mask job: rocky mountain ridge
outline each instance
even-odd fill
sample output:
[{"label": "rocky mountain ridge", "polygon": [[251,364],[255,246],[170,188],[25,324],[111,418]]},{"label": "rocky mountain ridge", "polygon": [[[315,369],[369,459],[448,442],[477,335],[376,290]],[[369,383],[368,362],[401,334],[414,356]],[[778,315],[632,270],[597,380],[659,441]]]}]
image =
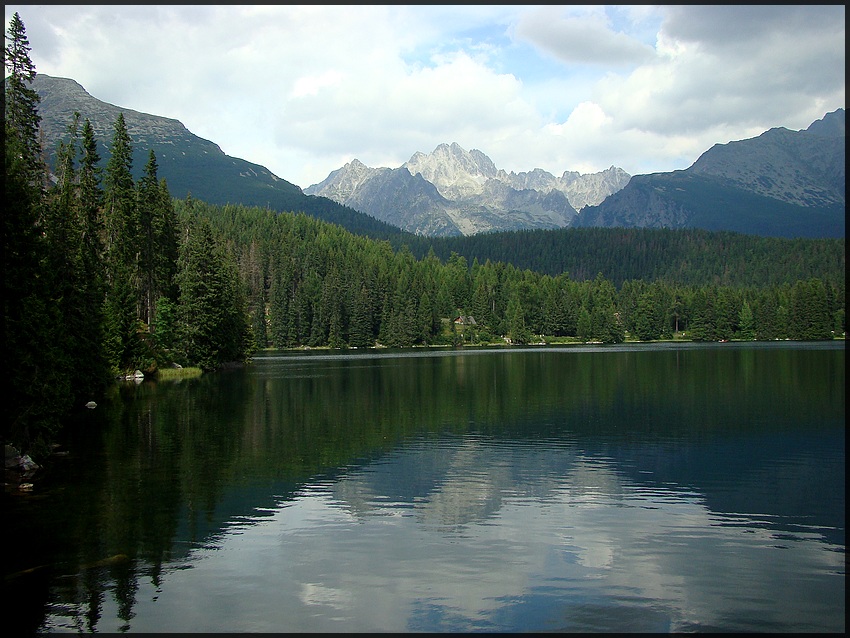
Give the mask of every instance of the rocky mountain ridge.
[{"label": "rocky mountain ridge", "polygon": [[134,143],[143,145],[164,144],[178,148],[186,144],[202,143],[209,146],[210,151],[223,153],[218,145],[193,135],[179,120],[146,114],[130,109],[115,106],[98,100],[85,91],[81,85],[72,79],[56,78],[38,73],[32,86],[40,95],[39,113],[42,118],[41,127],[44,137],[44,147],[51,154],[61,141],[67,139],[68,127],[75,111],[80,112],[83,118],[90,120],[96,139],[111,140],[114,122],[119,113],[123,113],[128,132]]},{"label": "rocky mountain ridge", "polygon": [[688,170],[695,174],[720,178],[738,187],[760,195],[807,207],[844,203],[844,137],[813,134],[810,127],[804,131],[794,131],[784,128],[773,128],[755,138],[715,146],[701,156]]},{"label": "rocky mountain ridge", "polygon": [[806,130],[794,131],[784,128],[773,128],[754,138],[716,145],[701,155],[689,168],[682,171],[635,176],[623,189],[597,205],[586,207],[573,223],[574,227],[597,227],[700,228],[779,237],[843,237],[845,232],[845,166],[846,162],[845,111],[839,108],[811,124]]},{"label": "rocky mountain ridge", "polygon": [[355,160],[330,174],[324,182],[303,190],[261,166],[223,153],[216,143],[195,136],[178,121],[108,104],[91,96],[74,80],[37,74],[33,87],[39,94],[45,150],[50,162],[60,140],[65,140],[75,110],[91,121],[104,165],[108,158],[115,118],[122,112],[133,144],[134,178],[138,179],[152,149],[156,152],[160,177],[165,178],[174,197],[192,196],[212,204],[234,203],[283,211],[300,211],[343,226],[356,233],[381,238],[412,232],[425,236],[465,236],[488,231],[599,226],[603,227],[698,228],[785,237],[844,237],[845,228],[845,109],[838,109],[801,131],[774,128],[755,138],[714,145],[687,170],[630,177],[615,167],[588,176],[568,171],[557,177],[540,169],[518,173],[499,170],[485,154],[476,150],[467,152],[455,144],[442,144],[431,154],[416,153],[402,167],[372,169]]},{"label": "rocky mountain ridge", "polygon": [[630,176],[621,169],[612,167],[603,172],[585,175],[567,170],[560,178],[538,168],[528,172],[510,173],[496,167],[490,158],[477,148],[467,151],[456,143],[439,145],[430,153],[417,152],[406,162],[396,169],[368,167],[356,159],[329,174],[327,180],[304,189],[304,193],[324,196],[412,232],[429,236],[474,234],[493,231],[540,228],[563,228],[569,226],[580,208],[600,201],[627,185]]}]

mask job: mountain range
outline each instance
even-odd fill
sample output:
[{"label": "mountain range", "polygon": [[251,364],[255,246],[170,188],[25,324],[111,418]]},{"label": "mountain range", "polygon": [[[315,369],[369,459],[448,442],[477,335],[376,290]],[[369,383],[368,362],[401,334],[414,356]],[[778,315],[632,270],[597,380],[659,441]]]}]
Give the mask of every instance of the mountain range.
[{"label": "mountain range", "polygon": [[380,238],[416,233],[421,236],[465,236],[500,230],[551,229],[579,227],[698,228],[780,237],[845,237],[845,109],[834,110],[802,131],[774,128],[755,138],[714,145],[686,170],[633,176],[614,166],[602,172],[585,175],[566,170],[559,178],[541,169],[518,173],[501,171],[481,150],[466,151],[456,144],[440,144],[431,154],[416,153],[399,168],[369,168],[356,159],[330,174],[326,180],[303,190],[262,166],[224,154],[216,143],[195,136],[179,121],[111,105],[92,97],[74,80],[37,74],[33,86],[41,98],[42,131],[48,155],[53,156],[60,140],[65,139],[74,111],[91,121],[105,164],[117,114],[123,112],[134,150],[134,177],[138,180],[152,148],[156,153],[159,177],[165,178],[174,197],[191,196],[209,203],[268,207],[280,211],[299,211],[338,224],[355,233]]},{"label": "mountain range", "polygon": [[578,227],[700,228],[779,237],[844,237],[845,226],[845,111],[839,108],[800,132],[776,127],[755,138],[715,145],[686,170],[630,177],[626,172],[613,166],[603,172],[585,175],[567,171],[559,178],[541,169],[516,174],[497,169],[491,160],[479,150],[466,151],[456,144],[441,144],[430,154],[417,153],[398,169],[369,168],[356,159],[330,174],[324,182],[305,188],[304,193],[322,195],[411,232],[432,236],[470,235],[493,231]]},{"label": "mountain range", "polygon": [[371,168],[356,159],[330,174],[324,181],[304,189],[304,193],[324,196],[414,233],[432,236],[470,235],[485,232],[527,229],[567,228],[585,205],[598,203],[627,184],[630,177],[626,172],[613,166],[603,172],[586,175],[568,171],[557,177],[541,169],[518,173],[498,169],[489,157],[477,149],[466,151],[456,143],[439,145],[429,154],[418,152],[399,168]]}]

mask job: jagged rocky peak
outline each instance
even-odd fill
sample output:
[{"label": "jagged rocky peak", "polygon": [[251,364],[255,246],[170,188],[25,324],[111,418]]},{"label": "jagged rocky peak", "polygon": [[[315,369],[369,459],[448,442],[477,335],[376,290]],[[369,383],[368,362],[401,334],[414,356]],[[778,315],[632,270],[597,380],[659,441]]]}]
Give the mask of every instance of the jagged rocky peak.
[{"label": "jagged rocky peak", "polygon": [[567,185],[571,183],[580,177],[581,177],[581,173],[577,171],[564,171],[560,179],[562,184]]},{"label": "jagged rocky peak", "polygon": [[558,188],[557,181],[554,175],[540,168],[536,168],[531,171],[516,173],[512,171],[508,173],[501,168],[498,172],[495,178],[505,183],[518,190],[527,190],[525,189],[537,190],[546,193],[553,189]]},{"label": "jagged rocky peak", "polygon": [[574,171],[565,171],[560,178],[540,168],[518,173],[498,169],[489,157],[476,148],[468,152],[456,143],[438,145],[431,153],[415,152],[405,164],[395,169],[371,169],[356,160],[331,173],[325,181],[304,190],[306,194],[324,196],[410,231],[428,234],[474,234],[478,232],[524,228],[561,228],[569,225],[581,207],[598,203],[627,184],[630,176],[621,169],[613,167],[596,174],[584,175]]},{"label": "jagged rocky peak", "polygon": [[577,211],[589,206],[598,205],[612,194],[621,190],[629,183],[631,176],[619,167],[612,166],[600,172],[585,174],[579,174],[565,172],[563,177],[559,180],[561,189],[567,196],[571,204]]},{"label": "jagged rocky peak", "polygon": [[403,166],[413,175],[420,174],[425,179],[435,185],[441,195],[450,199],[463,199],[480,194],[487,179],[495,177],[498,171],[490,158],[478,150],[467,151],[455,142],[451,144],[440,144],[428,155],[417,151]]},{"label": "jagged rocky peak", "polygon": [[611,194],[623,188],[632,177],[621,168],[612,166],[606,170],[596,173],[582,174],[575,171],[565,171],[560,178],[540,168],[536,168],[528,172],[508,173],[503,170],[498,171],[496,178],[518,190],[534,190],[546,193],[556,190],[565,194],[573,207],[578,210],[586,206],[598,204]]},{"label": "jagged rocky peak", "polygon": [[356,158],[340,168],[331,172],[327,178],[321,182],[304,189],[304,193],[310,195],[318,194],[333,199],[342,204],[359,189],[362,185],[381,173],[390,170],[385,168],[370,168]]},{"label": "jagged rocky peak", "polygon": [[842,108],[826,114],[822,119],[816,120],[805,130],[811,133],[824,137],[846,137],[845,118],[845,110]]}]

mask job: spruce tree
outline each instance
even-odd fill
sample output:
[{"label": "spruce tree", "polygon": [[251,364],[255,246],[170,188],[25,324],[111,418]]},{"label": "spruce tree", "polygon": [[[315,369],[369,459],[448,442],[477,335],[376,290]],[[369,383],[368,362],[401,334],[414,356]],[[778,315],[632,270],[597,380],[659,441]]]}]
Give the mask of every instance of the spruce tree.
[{"label": "spruce tree", "polygon": [[212,275],[215,264],[214,241],[209,222],[201,221],[187,228],[186,237],[181,247],[178,279],[180,292],[178,309],[181,345],[187,361],[196,364],[205,369],[214,369],[216,365],[215,330],[221,322],[221,291]]},{"label": "spruce tree", "polygon": [[132,142],[127,129],[123,113],[119,113],[114,124],[113,135],[109,150],[110,156],[107,163],[104,181],[105,197],[104,205],[105,248],[111,260],[119,259],[129,266],[136,266],[137,234],[135,189],[132,174]]},{"label": "spruce tree", "polygon": [[59,426],[59,419],[71,406],[70,380],[52,363],[61,356],[59,314],[53,302],[44,227],[46,169],[42,161],[38,132],[40,117],[38,113],[39,96],[29,85],[35,77],[35,67],[29,57],[30,46],[20,14],[14,13],[5,36],[4,64],[9,75],[5,78],[3,95],[4,135],[3,265],[3,303],[2,332],[3,364],[11,373],[2,402],[4,439],[26,452],[42,450]]},{"label": "spruce tree", "polygon": [[106,342],[111,364],[119,371],[129,371],[133,368],[142,366],[142,348],[139,342],[138,307],[139,274],[138,267],[138,227],[136,219],[136,194],[132,174],[132,148],[123,113],[119,113],[114,125],[114,131],[104,178],[104,200],[103,217],[106,271],[107,279],[106,310],[108,316]]},{"label": "spruce tree", "polygon": [[177,220],[173,202],[165,180],[159,179],[155,153],[151,148],[149,158],[137,187],[138,283],[139,319],[151,332],[155,331],[158,303],[163,298],[176,302],[176,291],[174,279],[176,273],[177,253]]},{"label": "spruce tree", "polygon": [[755,339],[754,317],[752,309],[747,300],[744,300],[739,315],[739,335],[741,339],[747,340],[751,340]]},{"label": "spruce tree", "polygon": [[375,340],[372,331],[372,325],[371,308],[369,294],[365,284],[361,284],[357,289],[353,302],[353,307],[350,320],[349,333],[349,345],[353,347],[368,347],[374,345]]},{"label": "spruce tree", "polygon": [[179,239],[179,226],[173,200],[165,178],[160,178],[159,187],[159,202],[155,227],[157,248],[155,265],[158,290],[160,295],[176,302],[177,298],[176,280]]},{"label": "spruce tree", "polygon": [[137,188],[138,247],[139,297],[140,321],[149,326],[154,320],[155,301],[158,295],[156,264],[158,250],[156,229],[160,196],[155,152],[151,148],[148,160]]},{"label": "spruce tree", "polygon": [[26,35],[26,29],[17,11],[12,17],[5,37],[8,42],[4,49],[4,65],[9,75],[5,78],[4,95],[4,115],[6,123],[4,145],[16,149],[16,172],[20,172],[34,190],[40,189],[45,181],[45,168],[41,159],[42,150],[39,141],[39,127],[41,118],[38,112],[39,94],[29,86],[36,77],[36,69],[29,56],[31,48]]},{"label": "spruce tree", "polygon": [[530,342],[532,338],[532,334],[526,325],[525,316],[521,304],[516,297],[512,297],[508,303],[507,314],[509,325],[509,336],[513,344],[526,344]]},{"label": "spruce tree", "polygon": [[79,269],[82,299],[81,313],[85,318],[85,324],[79,336],[80,346],[85,355],[85,361],[81,363],[81,391],[95,394],[101,392],[108,381],[109,363],[105,350],[106,317],[104,313],[105,287],[105,269],[102,236],[103,229],[101,215],[103,192],[100,185],[101,179],[100,157],[90,119],[83,122],[80,165],[78,172],[78,203],[81,234]]},{"label": "spruce tree", "polygon": [[59,144],[55,173],[57,182],[51,190],[46,208],[44,228],[48,252],[48,263],[54,307],[60,316],[62,353],[52,364],[72,381],[75,397],[84,403],[83,396],[93,389],[88,383],[81,383],[90,374],[88,349],[92,344],[85,338],[92,320],[86,313],[86,302],[89,273],[84,269],[85,250],[83,244],[85,225],[80,204],[78,178],[76,164],[79,148],[79,113],[75,113],[68,127],[68,139]]},{"label": "spruce tree", "polygon": [[178,278],[179,290],[178,316],[181,345],[186,361],[207,370],[215,370],[225,363],[243,361],[250,355],[252,338],[247,314],[245,296],[234,257],[222,246],[218,244],[208,220],[202,219],[188,227],[186,238],[181,246]]}]

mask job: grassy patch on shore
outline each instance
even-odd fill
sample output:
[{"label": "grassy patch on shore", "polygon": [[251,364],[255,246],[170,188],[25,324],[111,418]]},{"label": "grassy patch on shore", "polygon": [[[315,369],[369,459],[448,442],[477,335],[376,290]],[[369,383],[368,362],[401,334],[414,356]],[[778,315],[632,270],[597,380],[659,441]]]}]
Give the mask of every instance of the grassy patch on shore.
[{"label": "grassy patch on shore", "polygon": [[201,377],[203,371],[197,367],[185,367],[183,368],[162,368],[157,371],[157,378],[160,380],[172,380]]}]

